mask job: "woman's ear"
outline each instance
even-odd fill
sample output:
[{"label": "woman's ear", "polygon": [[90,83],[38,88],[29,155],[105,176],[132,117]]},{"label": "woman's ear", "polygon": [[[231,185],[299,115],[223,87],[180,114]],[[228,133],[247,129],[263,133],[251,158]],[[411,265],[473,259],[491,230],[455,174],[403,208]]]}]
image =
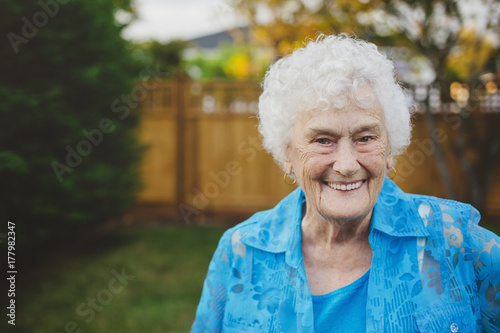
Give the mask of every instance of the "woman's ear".
[{"label": "woman's ear", "polygon": [[285,173],[289,175],[292,174],[293,170],[293,166],[291,161],[289,157],[289,147],[287,147],[285,151],[284,161],[284,165],[283,165]]},{"label": "woman's ear", "polygon": [[392,152],[389,152],[389,153],[386,160],[386,165],[387,169],[391,169],[395,165],[394,160],[394,156],[393,158]]}]

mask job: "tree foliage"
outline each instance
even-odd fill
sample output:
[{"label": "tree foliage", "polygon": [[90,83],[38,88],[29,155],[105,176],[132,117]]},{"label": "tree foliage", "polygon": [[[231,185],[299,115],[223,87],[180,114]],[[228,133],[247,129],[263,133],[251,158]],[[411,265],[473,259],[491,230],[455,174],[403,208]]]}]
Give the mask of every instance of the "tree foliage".
[{"label": "tree foliage", "polygon": [[259,54],[258,49],[250,45],[245,45],[237,43],[233,45],[228,44],[219,46],[217,50],[212,54],[208,56],[202,53],[195,55],[193,58],[185,60],[183,66],[193,79],[205,79],[222,78],[239,80],[260,79],[266,68],[269,64],[270,58],[267,54]]},{"label": "tree foliage", "polygon": [[173,40],[166,43],[162,43],[158,41],[153,40],[131,45],[131,52],[133,57],[141,67],[148,67],[161,69],[163,77],[170,78],[174,77],[182,71],[182,54],[187,46],[186,42],[179,40]]},{"label": "tree foliage", "polygon": [[[498,123],[491,122],[492,114],[486,114],[480,110],[481,101],[488,97],[489,91],[486,85],[493,84],[494,76],[491,72],[498,72],[495,63],[498,56],[500,33],[500,1],[474,1],[428,0],[424,1],[398,0],[383,0],[379,10],[384,10],[384,19],[388,37],[397,38],[405,43],[410,50],[427,58],[435,74],[435,78],[428,88],[439,91],[445,123],[456,135],[454,139],[441,144],[434,139],[436,160],[448,197],[461,199],[472,203],[482,210],[500,162],[500,140]],[[437,126],[431,107],[430,92],[421,102],[426,118],[430,134]],[[459,168],[464,181],[457,183],[450,177],[451,169]],[[452,87],[457,87],[456,79],[461,81],[462,98],[458,98]],[[451,160],[445,158],[445,150],[451,151],[456,158]],[[456,120],[451,121],[445,113],[453,113]]]},{"label": "tree foliage", "polygon": [[59,242],[72,237],[123,212],[133,201],[135,191],[139,185],[136,167],[140,153],[139,145],[133,134],[138,119],[132,110],[135,101],[129,96],[134,79],[138,73],[134,73],[126,42],[120,36],[123,25],[116,22],[114,14],[119,10],[131,10],[131,2],[102,0],[82,1],[43,0],[39,2],[5,0],[0,6],[0,25],[3,36],[0,48],[0,116],[0,175],[3,187],[0,211],[3,219],[15,222],[19,244],[27,248],[33,248],[50,240]]},{"label": "tree foliage", "polygon": [[[422,0],[365,0],[361,1],[335,0],[232,0],[235,11],[249,21],[256,41],[275,49],[278,56],[290,52],[308,38],[314,38],[320,33],[349,33],[383,46],[404,48],[414,58],[425,59],[435,75],[431,82],[418,82],[429,86],[428,94],[421,102],[430,134],[436,129],[436,117],[431,109],[430,90],[439,91],[444,112],[456,114],[457,121],[444,121],[456,134],[456,139],[442,144],[434,140],[437,165],[448,197],[466,200],[482,208],[500,162],[500,137],[497,133],[500,129],[488,120],[491,116],[480,112],[479,104],[496,89],[495,77],[487,73],[498,73],[500,37],[500,0]],[[466,91],[467,98],[461,102],[452,98],[453,92],[449,90],[454,81],[461,81],[462,92]],[[455,183],[450,175],[458,165],[466,182]],[[450,150],[457,158],[450,161],[445,156],[445,150]]]},{"label": "tree foliage", "polygon": [[233,0],[233,5],[237,13],[247,19],[252,27],[255,40],[261,45],[274,48],[277,55],[290,53],[294,49],[301,46],[304,40],[314,37],[319,33],[330,33],[337,32],[356,33],[359,25],[355,14],[367,11],[373,7],[365,2],[344,0],[333,1],[323,0],[314,1],[296,0],[252,0],[248,1],[238,0]]}]

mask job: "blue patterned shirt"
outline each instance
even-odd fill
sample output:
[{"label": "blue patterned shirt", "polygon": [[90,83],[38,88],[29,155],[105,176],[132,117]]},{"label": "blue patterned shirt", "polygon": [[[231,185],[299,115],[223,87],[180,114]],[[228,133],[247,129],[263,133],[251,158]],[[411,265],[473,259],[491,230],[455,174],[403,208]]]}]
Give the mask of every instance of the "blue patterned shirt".
[{"label": "blue patterned shirt", "polygon": [[[404,193],[391,180],[386,180],[374,208],[369,239],[373,254],[369,277],[366,316],[366,332],[500,332],[500,237],[477,225],[480,215],[471,205],[438,198]],[[271,210],[260,212],[226,232],[221,239],[209,267],[197,313],[191,332],[267,332],[271,333],[314,332],[313,302],[304,267],[301,246],[301,229],[302,207],[306,196],[299,187]]]}]

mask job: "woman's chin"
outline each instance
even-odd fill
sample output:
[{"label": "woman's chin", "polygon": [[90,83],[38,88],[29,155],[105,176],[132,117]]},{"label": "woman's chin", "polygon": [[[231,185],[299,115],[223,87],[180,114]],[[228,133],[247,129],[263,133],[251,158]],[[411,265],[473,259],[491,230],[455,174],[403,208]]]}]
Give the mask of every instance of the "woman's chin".
[{"label": "woman's chin", "polygon": [[359,188],[348,190],[334,189],[327,185],[323,184],[324,189],[320,192],[322,197],[318,202],[324,207],[318,207],[323,213],[322,215],[329,220],[348,221],[358,220],[359,219],[374,207],[371,207],[366,184],[364,182]]}]

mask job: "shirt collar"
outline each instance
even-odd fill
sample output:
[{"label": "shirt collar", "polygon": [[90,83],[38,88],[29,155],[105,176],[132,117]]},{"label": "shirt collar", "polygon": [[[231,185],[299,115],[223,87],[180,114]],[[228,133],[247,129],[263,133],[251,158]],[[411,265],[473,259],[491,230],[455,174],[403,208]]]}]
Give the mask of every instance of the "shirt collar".
[{"label": "shirt collar", "polygon": [[429,235],[424,223],[420,217],[416,206],[410,195],[405,193],[391,180],[385,179],[382,189],[375,204],[372,219],[371,228],[376,229],[389,235],[397,237],[425,237]]},{"label": "shirt collar", "polygon": [[276,253],[286,252],[286,262],[291,266],[297,268],[302,260],[301,247],[301,231],[302,209],[305,198],[304,191],[299,187],[287,196],[276,206],[270,210],[256,214],[253,218],[257,219],[257,223],[251,225],[241,238],[241,242],[247,245],[267,252]]},{"label": "shirt collar", "polygon": [[[299,187],[282,200],[277,206],[270,210],[254,215],[257,225],[253,224],[244,234],[240,240],[245,244],[268,252],[277,253],[286,252],[286,262],[291,266],[297,268],[302,259],[301,248],[301,231],[302,209],[305,199],[305,195],[301,188]],[[410,196],[399,189],[393,181],[386,178],[374,208],[371,227],[389,235],[397,237],[424,237],[429,235]]]}]

